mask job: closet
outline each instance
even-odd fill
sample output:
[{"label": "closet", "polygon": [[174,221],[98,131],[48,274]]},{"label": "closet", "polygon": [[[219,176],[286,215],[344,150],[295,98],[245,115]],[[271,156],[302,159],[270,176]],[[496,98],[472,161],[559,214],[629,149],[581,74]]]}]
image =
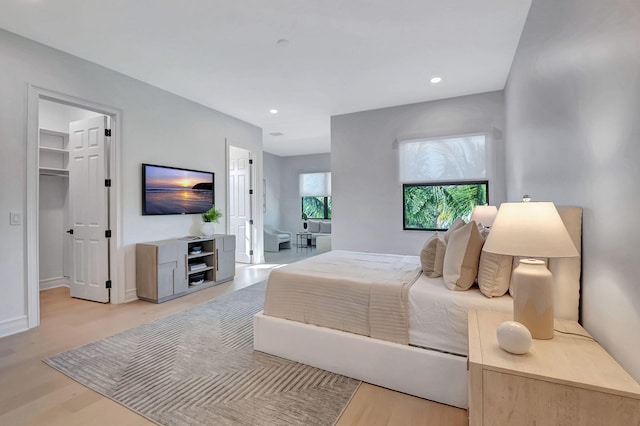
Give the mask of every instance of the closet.
[{"label": "closet", "polygon": [[69,188],[69,154],[68,145],[69,137],[67,133],[41,127],[39,131],[39,261],[40,290],[64,285],[69,286],[68,279],[71,275],[70,240],[65,232],[68,228],[69,204],[68,192]]},{"label": "closet", "polygon": [[[89,281],[90,275],[81,267],[75,268],[77,259],[86,258],[78,255],[78,250],[82,243],[73,234],[72,203],[74,198],[71,193],[72,185],[70,175],[77,172],[78,159],[74,156],[79,144],[91,144],[92,134],[85,135],[83,139],[78,137],[80,130],[69,136],[70,123],[74,122],[96,120],[105,123],[109,122],[104,115],[90,111],[51,101],[41,99],[39,107],[39,132],[38,149],[39,191],[38,220],[39,272],[40,290],[63,286],[72,287],[71,279],[76,273],[76,279]],[[77,214],[78,208],[89,211],[95,206],[90,197],[86,197],[87,190],[86,185],[83,189],[84,194],[80,197],[75,196],[76,202],[86,204],[76,206],[73,211]],[[101,188],[89,189],[89,193],[98,192]],[[108,259],[105,255],[104,263],[108,266]],[[73,297],[89,298],[81,295]]]}]

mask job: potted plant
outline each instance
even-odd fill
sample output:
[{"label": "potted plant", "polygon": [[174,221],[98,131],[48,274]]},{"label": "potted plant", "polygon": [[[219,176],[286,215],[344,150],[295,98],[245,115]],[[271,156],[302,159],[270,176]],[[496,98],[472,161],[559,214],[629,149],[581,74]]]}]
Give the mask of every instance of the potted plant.
[{"label": "potted plant", "polygon": [[202,218],[203,222],[200,228],[202,234],[206,236],[211,236],[215,234],[215,223],[217,223],[222,216],[222,212],[216,208],[214,204],[212,207],[206,212],[202,214]]},{"label": "potted plant", "polygon": [[307,222],[308,218],[308,216],[307,214],[303,212],[302,215],[303,224],[303,228],[306,230],[308,226]]}]

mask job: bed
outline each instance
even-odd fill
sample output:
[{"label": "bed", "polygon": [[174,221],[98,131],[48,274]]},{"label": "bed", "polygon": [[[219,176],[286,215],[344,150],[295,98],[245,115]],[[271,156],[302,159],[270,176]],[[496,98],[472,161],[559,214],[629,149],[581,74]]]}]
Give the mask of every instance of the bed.
[{"label": "bed", "polygon": [[[274,270],[269,281],[264,311],[254,316],[254,349],[423,398],[462,408],[468,407],[467,372],[467,309],[473,308],[512,312],[512,300],[508,293],[501,297],[487,298],[476,288],[462,292],[447,290],[441,278],[430,278],[423,274],[410,275],[411,270],[419,267],[419,257],[350,252],[333,251]],[[580,258],[550,260],[549,267],[554,275],[555,312],[557,317],[578,320]],[[390,332],[395,338],[376,335],[375,319],[369,330],[357,320],[346,320],[343,313],[374,315],[373,310],[380,311],[385,320],[394,317]],[[383,285],[396,274],[400,302],[382,291],[387,300],[372,303],[375,308],[363,307],[357,294],[369,292],[374,295],[381,292],[375,285]],[[581,244],[581,208],[557,208],[579,251]],[[350,280],[356,296],[346,294],[339,281]],[[372,280],[374,290],[361,289],[361,282]],[[373,267],[375,272],[368,271],[376,263],[398,266]],[[318,288],[326,285],[328,292],[318,292]],[[398,323],[405,328],[405,333],[399,331]],[[398,303],[403,304],[404,310],[396,308]]]}]

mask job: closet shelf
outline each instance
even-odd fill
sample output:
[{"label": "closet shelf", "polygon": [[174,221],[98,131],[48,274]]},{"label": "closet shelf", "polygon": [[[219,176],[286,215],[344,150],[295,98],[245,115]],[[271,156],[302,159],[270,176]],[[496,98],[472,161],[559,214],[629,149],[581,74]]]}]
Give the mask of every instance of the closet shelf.
[{"label": "closet shelf", "polygon": [[39,147],[40,151],[54,152],[59,153],[68,154],[69,151],[67,149],[59,148],[45,146],[41,146]]},{"label": "closet shelf", "polygon": [[69,171],[66,169],[58,168],[44,167],[40,167],[38,172],[42,175],[60,176],[64,177],[68,177]]}]

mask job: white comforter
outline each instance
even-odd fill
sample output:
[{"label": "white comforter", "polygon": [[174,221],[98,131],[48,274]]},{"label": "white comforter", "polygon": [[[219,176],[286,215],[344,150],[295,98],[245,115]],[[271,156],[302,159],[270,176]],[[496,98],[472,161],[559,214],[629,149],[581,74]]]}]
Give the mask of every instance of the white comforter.
[{"label": "white comforter", "polygon": [[265,298],[264,314],[305,323],[327,327],[402,344],[408,344],[409,315],[407,310],[409,289],[421,272],[419,260],[416,256],[408,256],[342,251],[336,250],[273,270],[270,275]]},{"label": "white comforter", "polygon": [[467,291],[451,291],[445,286],[442,278],[430,278],[423,274],[413,285],[409,293],[409,342],[413,345],[442,351],[460,355],[468,355],[468,343],[467,312],[469,308],[492,310],[507,312],[512,312],[513,301],[509,295],[493,298],[485,297],[476,286]]}]

